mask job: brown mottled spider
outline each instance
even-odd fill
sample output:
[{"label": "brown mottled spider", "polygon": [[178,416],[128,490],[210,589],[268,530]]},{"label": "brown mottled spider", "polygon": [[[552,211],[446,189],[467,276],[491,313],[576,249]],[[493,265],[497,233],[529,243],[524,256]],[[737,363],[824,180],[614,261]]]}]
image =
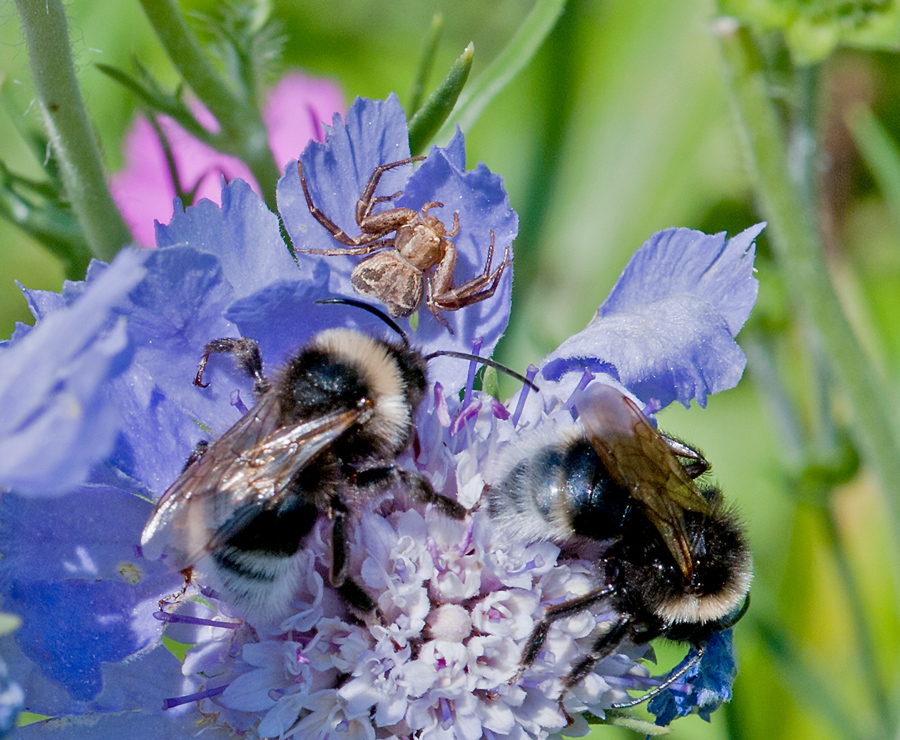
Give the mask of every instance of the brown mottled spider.
[{"label": "brown mottled spider", "polygon": [[442,207],[442,202],[425,203],[420,213],[410,208],[396,207],[373,214],[374,205],[398,199],[402,192],[376,197],[374,193],[384,172],[423,159],[420,155],[375,167],[356,205],[356,221],[362,233],[352,238],[320,211],[313,203],[301,165],[298,161],[299,175],[310,213],[345,248],[315,249],[297,248],[296,252],[329,256],[348,255],[371,255],[354,266],[350,281],[357,292],[383,301],[392,317],[407,317],[416,311],[424,301],[437,320],[452,332],[440,311],[455,311],[494,296],[504,269],[512,263],[509,246],[505,249],[503,261],[492,273],[490,269],[494,246],[493,232],[483,273],[457,287],[453,279],[458,250],[449,239],[459,233],[459,214],[454,213],[452,230],[448,231],[444,223],[427,213],[431,208]]}]

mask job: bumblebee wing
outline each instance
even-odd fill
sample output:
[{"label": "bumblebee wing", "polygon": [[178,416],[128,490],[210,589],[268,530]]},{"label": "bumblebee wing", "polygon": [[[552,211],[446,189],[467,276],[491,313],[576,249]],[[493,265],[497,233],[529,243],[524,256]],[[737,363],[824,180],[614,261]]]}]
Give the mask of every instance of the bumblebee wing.
[{"label": "bumblebee wing", "polygon": [[259,510],[276,505],[281,501],[291,478],[353,425],[359,418],[359,411],[338,411],[299,424],[279,427],[280,410],[277,398],[271,393],[261,398],[259,403],[211,446],[198,460],[190,464],[160,499],[142,534],[142,545],[147,558],[156,559],[164,552],[168,555],[173,568],[182,569],[195,563],[218,543],[224,541],[241,529]]},{"label": "bumblebee wing", "polygon": [[664,439],[632,401],[611,386],[594,383],[577,404],[581,420],[592,444],[615,482],[629,490],[634,499],[640,503],[646,515],[660,533],[685,577],[692,577],[694,569],[693,552],[684,519],[684,511],[710,512],[710,504],[697,488]]}]

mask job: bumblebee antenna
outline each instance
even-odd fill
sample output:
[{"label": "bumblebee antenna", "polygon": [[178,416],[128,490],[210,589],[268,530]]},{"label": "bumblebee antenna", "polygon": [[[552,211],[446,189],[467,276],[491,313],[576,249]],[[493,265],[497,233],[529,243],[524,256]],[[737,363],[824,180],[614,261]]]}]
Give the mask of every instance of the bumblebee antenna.
[{"label": "bumblebee antenna", "polygon": [[617,703],[611,705],[611,709],[622,709],[631,708],[652,699],[660,694],[686,675],[687,673],[699,663],[706,651],[706,645],[702,644],[697,647],[697,653],[683,666],[663,681],[662,683],[638,697],[629,701]]},{"label": "bumblebee antenna", "polygon": [[[467,353],[450,350],[440,350],[425,356],[425,361],[441,356],[453,357],[477,362],[496,369],[514,378],[539,393],[539,388],[527,378],[505,366],[490,359]],[[362,309],[378,317],[399,335],[406,347],[410,346],[408,336],[396,322],[378,308],[364,302],[349,298],[335,297],[315,301],[316,304],[325,305],[348,305]]]},{"label": "bumblebee antenna", "polygon": [[537,392],[541,391],[531,380],[507,367],[489,358],[481,357],[477,355],[451,350],[440,350],[424,356],[424,360],[428,361],[439,356],[446,356],[473,361],[495,369],[504,373],[514,378]]},{"label": "bumblebee antenna", "polygon": [[329,298],[315,301],[316,304],[333,304],[353,306],[364,310],[376,316],[384,322],[400,336],[405,346],[409,348],[409,340],[407,335],[399,325],[386,314],[377,308],[369,304],[354,299],[346,298]]}]

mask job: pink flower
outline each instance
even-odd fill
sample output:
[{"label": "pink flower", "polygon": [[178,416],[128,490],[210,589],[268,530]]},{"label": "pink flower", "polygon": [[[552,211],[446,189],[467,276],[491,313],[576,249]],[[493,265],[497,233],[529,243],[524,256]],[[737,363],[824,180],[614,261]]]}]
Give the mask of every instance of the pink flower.
[{"label": "pink flower", "polygon": [[[125,168],[110,178],[113,196],[137,241],[144,246],[155,246],[154,220],[168,224],[173,214],[173,202],[176,192],[161,142],[147,118],[138,116],[125,138]],[[280,170],[289,161],[297,158],[310,139],[323,140],[322,122],[331,122],[334,113],[344,114],[346,107],[341,90],[331,80],[310,78],[298,71],[285,76],[269,91],[263,114],[270,146]],[[259,194],[259,189],[247,166],[237,158],[223,154],[194,138],[170,118],[161,115],[159,122],[172,151],[182,189],[187,192],[197,187],[195,202],[203,197],[220,204],[220,177],[244,179]],[[202,125],[213,131],[217,126],[216,121],[205,108],[196,103],[192,110]]]}]

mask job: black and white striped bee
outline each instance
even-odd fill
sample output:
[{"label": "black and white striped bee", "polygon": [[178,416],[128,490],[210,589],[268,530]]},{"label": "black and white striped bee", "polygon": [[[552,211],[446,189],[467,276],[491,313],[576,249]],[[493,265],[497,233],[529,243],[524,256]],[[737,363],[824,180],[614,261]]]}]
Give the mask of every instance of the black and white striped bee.
[{"label": "black and white striped bee", "polygon": [[181,570],[196,566],[223,597],[246,615],[273,620],[285,613],[300,576],[294,557],[322,513],[332,521],[331,581],[351,605],[365,612],[375,607],[370,596],[347,575],[346,530],[352,510],[361,502],[382,495],[395,486],[402,486],[415,500],[433,503],[447,515],[462,519],[467,511],[456,502],[436,493],[421,474],[400,468],[394,461],[409,445],[414,433],[414,414],[426,391],[426,362],[436,355],[458,356],[497,366],[489,360],[448,351],[424,355],[413,347],[395,322],[369,305],[345,298],[322,302],[351,304],[376,314],[397,332],[399,341],[387,341],[344,327],[320,332],[281,367],[272,382],[263,375],[259,348],[252,339],[216,339],[206,346],[194,384],[201,386],[206,361],[215,353],[231,353],[239,366],[253,378],[257,404],[223,435],[193,454],[179,477],[162,496],[143,531],[142,547],[150,559],[164,553],[172,569]]},{"label": "black and white striped bee", "polygon": [[698,486],[696,480],[710,468],[701,453],[657,431],[630,399],[611,386],[594,383],[577,403],[579,421],[554,439],[538,438],[534,446],[520,445],[514,462],[487,491],[489,513],[502,536],[527,541],[548,540],[569,544],[583,538],[604,542],[598,564],[599,584],[588,594],[548,608],[527,642],[520,663],[520,676],[536,661],[553,623],[604,602],[611,606],[619,616],[595,638],[591,651],[572,667],[563,682],[564,693],[586,676],[597,662],[614,652],[624,642],[642,644],[660,636],[697,647],[697,657],[659,688],[617,707],[631,706],[650,698],[686,672],[702,655],[706,640],[714,632],[728,628],[742,616],[748,602],[752,564],[743,527],[716,487]]}]

